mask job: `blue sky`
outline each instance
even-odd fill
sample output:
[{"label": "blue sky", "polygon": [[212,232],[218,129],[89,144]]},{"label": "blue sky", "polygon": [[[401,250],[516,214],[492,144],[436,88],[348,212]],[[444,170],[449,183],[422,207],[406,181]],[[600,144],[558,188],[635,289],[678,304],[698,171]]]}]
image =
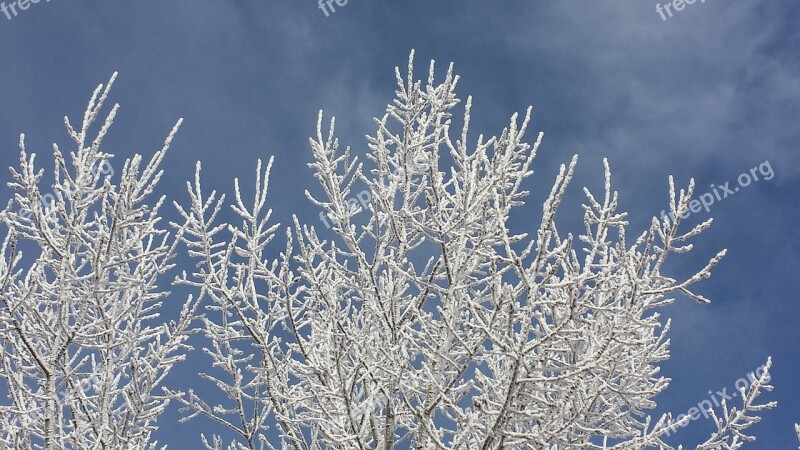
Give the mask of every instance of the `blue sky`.
[{"label": "blue sky", "polygon": [[[304,198],[303,189],[315,189],[308,143],[319,109],[337,117],[338,136],[358,153],[365,153],[365,136],[394,94],[393,67],[405,66],[410,49],[416,49],[419,74],[433,58],[443,67],[452,60],[460,77],[460,96],[474,96],[473,119],[476,129],[492,134],[500,131],[512,113],[534,105],[533,130],[545,131],[530,202],[513,217],[519,227],[534,223],[558,166],[576,153],[581,155],[577,177],[560,214],[567,227],[580,215],[581,186],[600,187],[603,156],[608,156],[623,208],[631,211],[631,228],[639,230],[666,207],[668,174],[683,184],[695,176],[700,194],[709,191],[768,160],[775,177],[756,182],[688,219],[693,223],[713,215],[715,222],[690,255],[672,260],[676,278],[702,266],[719,248],[729,248],[728,258],[697,289],[714,303],[703,306],[681,297],[664,312],[673,319],[672,358],[663,369],[674,381],[669,392],[659,397],[659,410],[682,412],[755,369],[772,354],[774,391],[764,398],[781,402],[752,430],[760,439],[746,449],[786,449],[798,447],[791,425],[800,419],[800,334],[798,209],[800,130],[800,3],[794,0],[712,0],[697,2],[663,21],[653,0],[589,2],[584,0],[424,1],[385,2],[352,0],[327,18],[313,0],[275,1],[154,0],[89,2],[82,0],[43,0],[9,20],[0,13],[0,168],[16,164],[19,132],[26,132],[29,148],[46,156],[52,142],[68,144],[61,120],[65,114],[78,120],[92,89],[116,71],[121,72],[111,98],[123,105],[104,149],[123,159],[135,153],[152,154],[179,117],[186,119],[167,158],[159,192],[181,201],[196,160],[203,161],[205,186],[230,192],[234,176],[252,181],[256,159],[276,156],[270,191],[275,220],[285,224],[294,212],[306,223],[318,223],[318,211]],[[196,434],[210,425],[202,420],[179,426],[174,408],[162,420],[158,439],[176,449],[200,448]],[[170,382],[179,387],[199,384],[196,375],[208,361],[197,357],[175,370]],[[678,432],[679,441],[693,445],[711,430],[711,421],[699,420]],[[4,170],[0,183],[10,179]]]}]

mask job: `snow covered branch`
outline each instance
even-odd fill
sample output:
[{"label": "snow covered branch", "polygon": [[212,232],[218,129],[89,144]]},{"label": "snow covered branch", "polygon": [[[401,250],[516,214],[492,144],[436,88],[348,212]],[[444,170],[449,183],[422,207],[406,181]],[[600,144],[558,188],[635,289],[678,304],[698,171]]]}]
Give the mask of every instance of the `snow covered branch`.
[{"label": "snow covered branch", "polygon": [[[368,138],[368,161],[363,162],[334,138],[334,121],[325,130],[321,113],[310,145],[323,197],[307,196],[333,221],[332,236],[294,220],[283,251],[277,257],[267,248],[276,231],[266,205],[269,168],[258,167],[254,201],[242,199],[237,179],[234,210],[240,223],[216,223],[225,197],[202,193],[199,165],[195,182],[188,184],[191,207],[181,208],[183,239],[198,268],[178,281],[195,288],[208,308],[202,320],[213,366],[202,376],[226,395],[226,404],[210,404],[195,391],[182,398],[186,419],[203,415],[238,435],[226,449],[416,448],[463,449],[673,449],[662,440],[672,415],[654,418],[646,414],[671,381],[660,374],[659,364],[668,358],[668,324],[656,311],[682,294],[704,304],[709,301],[691,290],[725,255],[719,252],[687,280],[676,280],[660,272],[669,255],[691,251],[690,240],[710,226],[710,220],[683,233],[679,218],[691,199],[693,183],[677,192],[670,178],[668,204],[675,220],[653,218],[649,227],[630,240],[625,212],[618,211],[618,195],[612,188],[609,164],[605,162],[605,186],[598,196],[585,189],[584,231],[578,236],[558,231],[556,216],[574,175],[577,157],[562,165],[542,208],[541,219],[531,234],[512,231],[508,216],[513,208],[523,206],[528,193],[524,188],[543,135],[529,145],[526,136],[532,112],[512,116],[508,126],[495,137],[470,137],[471,98],[466,99],[460,135],[452,132],[453,111],[461,103],[455,93],[458,80],[450,66],[439,83],[432,62],[426,82],[414,80],[412,59],[405,79],[397,69],[397,96]],[[769,406],[752,402],[765,381],[749,391],[742,411],[726,410],[708,444],[741,442],[741,431],[756,419],[752,413]],[[362,184],[372,192],[368,215],[359,221],[351,192]],[[201,437],[208,449],[223,449],[224,439],[219,435]]]},{"label": "snow covered branch", "polygon": [[[185,344],[193,314],[191,302],[185,304],[178,320],[167,323],[160,319],[160,307],[169,293],[163,289],[163,276],[175,254],[175,240],[160,225],[159,209],[164,199],[149,200],[162,173],[159,166],[180,123],[172,130],[163,147],[147,162],[138,155],[123,162],[118,182],[99,167],[111,165],[113,156],[99,148],[114,120],[119,105],[113,105],[93,139],[89,135],[107,99],[116,74],[106,86],[97,86],[77,131],[66,117],[64,122],[75,149],[66,154],[54,144],[52,178],[46,181],[44,170],[35,168],[36,154],[27,152],[23,134],[20,140],[20,168],[11,170],[13,180],[9,184],[16,196],[0,214],[0,220],[7,228],[0,257],[0,379],[6,388],[10,402],[0,404],[0,448],[71,449],[155,449],[157,443],[150,438],[158,417],[168,404],[168,398],[160,393],[164,378],[189,347]],[[44,202],[42,192],[49,183],[56,201]]]}]

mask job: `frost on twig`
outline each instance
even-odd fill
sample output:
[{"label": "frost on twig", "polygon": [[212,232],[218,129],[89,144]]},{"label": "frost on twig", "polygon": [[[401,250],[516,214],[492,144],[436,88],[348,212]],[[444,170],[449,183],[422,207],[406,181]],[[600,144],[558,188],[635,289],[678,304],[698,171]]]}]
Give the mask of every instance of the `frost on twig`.
[{"label": "frost on twig", "polygon": [[[800,440],[800,424],[795,424],[795,429],[799,442]],[[799,448],[800,450],[800,447]]]}]

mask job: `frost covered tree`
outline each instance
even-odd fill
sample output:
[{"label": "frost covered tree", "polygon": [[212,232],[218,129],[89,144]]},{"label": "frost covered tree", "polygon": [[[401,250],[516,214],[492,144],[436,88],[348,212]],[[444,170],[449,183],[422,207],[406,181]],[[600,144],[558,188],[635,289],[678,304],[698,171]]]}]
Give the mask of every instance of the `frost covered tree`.
[{"label": "frost covered tree", "polygon": [[14,198],[0,214],[5,231],[0,262],[0,391],[0,449],[155,449],[157,443],[151,438],[158,418],[169,402],[160,385],[175,363],[184,357],[194,311],[187,300],[177,321],[160,321],[160,305],[168,293],[163,289],[163,274],[171,267],[177,242],[162,226],[159,209],[164,199],[150,199],[161,174],[160,164],[179,125],[172,130],[163,147],[147,163],[139,154],[121,164],[117,183],[110,176],[113,155],[99,150],[119,107],[114,105],[92,139],[89,130],[98,118],[115,77],[95,90],[77,131],[65,117],[66,127],[75,149],[66,154],[53,145],[54,166],[50,180],[35,165],[36,154],[27,152],[23,134],[20,139],[20,168],[11,170]]},{"label": "frost covered tree", "polygon": [[[648,228],[631,237],[605,164],[605,187],[598,196],[585,189],[584,231],[577,236],[558,232],[555,216],[573,176],[577,158],[562,166],[543,205],[541,219],[531,233],[516,233],[509,229],[509,214],[529,194],[523,188],[542,138],[526,143],[530,109],[495,137],[469,138],[471,99],[467,98],[460,135],[451,134],[452,114],[459,102],[452,65],[441,82],[435,82],[433,62],[426,83],[414,80],[411,60],[406,79],[396,69],[397,95],[369,138],[366,166],[334,137],[334,121],[326,131],[320,113],[316,136],[310,140],[314,170],[325,197],[308,196],[333,223],[332,236],[295,220],[278,255],[268,248],[278,229],[266,204],[271,163],[258,166],[254,199],[244,199],[235,180],[234,223],[220,222],[226,196],[202,191],[199,163],[194,183],[187,183],[191,204],[180,210],[185,220],[183,238],[198,266],[177,281],[194,287],[208,306],[201,319],[213,368],[201,375],[228,399],[220,404],[201,386],[181,399],[186,420],[203,414],[237,436],[229,440],[218,434],[200,436],[207,449],[322,448],[361,449],[673,449],[664,441],[668,426],[685,424],[690,417],[651,416],[655,398],[671,381],[660,373],[659,364],[668,358],[668,323],[656,312],[679,294],[703,303],[709,301],[691,290],[725,254],[721,251],[685,281],[661,273],[668,255],[690,251],[690,240],[709,227],[711,220],[682,232],[680,218],[690,201],[694,183],[678,191],[669,179],[669,208],[675,220],[654,217]],[[772,403],[758,404],[756,397],[770,386],[767,372],[742,392],[742,407],[724,405],[713,416],[718,430],[697,450],[736,449],[751,438],[745,432]],[[363,217],[353,194],[360,184],[372,194]]]}]

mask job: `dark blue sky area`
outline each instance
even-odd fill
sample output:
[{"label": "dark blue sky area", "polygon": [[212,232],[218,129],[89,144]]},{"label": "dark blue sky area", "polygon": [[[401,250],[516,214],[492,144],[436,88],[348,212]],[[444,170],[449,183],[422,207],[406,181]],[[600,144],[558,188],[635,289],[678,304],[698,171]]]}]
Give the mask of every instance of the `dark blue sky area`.
[{"label": "dark blue sky area", "polygon": [[[745,449],[797,449],[792,423],[800,420],[800,335],[798,207],[800,131],[800,3],[795,0],[709,0],[688,5],[663,21],[653,0],[589,2],[585,0],[383,1],[351,0],[327,17],[313,0],[273,1],[144,0],[128,1],[43,0],[9,20],[0,12],[0,169],[17,163],[20,131],[49,171],[51,142],[69,145],[62,123],[65,114],[78,121],[93,88],[116,71],[121,72],[111,98],[123,105],[104,149],[122,159],[138,152],[150,156],[180,116],[186,120],[167,158],[160,193],[184,202],[184,182],[192,176],[195,160],[203,161],[205,188],[230,192],[236,175],[250,186],[258,158],[276,157],[270,191],[275,220],[286,224],[294,212],[306,223],[319,225],[319,211],[303,196],[304,188],[319,192],[307,163],[312,161],[307,139],[313,133],[319,108],[337,117],[338,136],[358,154],[366,152],[365,138],[394,94],[394,66],[405,67],[410,49],[416,49],[418,75],[422,76],[433,58],[443,71],[451,60],[460,76],[459,96],[473,95],[474,133],[498,134],[513,113],[534,105],[533,131],[545,131],[530,202],[513,217],[515,225],[531,232],[558,167],[576,153],[581,155],[577,177],[561,212],[566,228],[580,215],[581,187],[601,188],[602,158],[608,155],[623,208],[631,211],[631,236],[667,207],[667,176],[673,174],[682,186],[695,176],[698,194],[713,191],[710,184],[737,186],[737,176],[767,161],[775,176],[757,181],[689,218],[692,224],[713,216],[716,222],[689,255],[674,259],[670,268],[677,279],[701,267],[718,249],[729,248],[728,257],[697,290],[714,302],[704,306],[682,297],[664,312],[673,319],[672,359],[663,366],[674,385],[658,398],[660,411],[684,412],[709,396],[707,392],[728,388],[773,355],[773,391],[763,398],[781,402],[753,430],[759,439]],[[159,441],[179,450],[201,448],[197,433],[214,429],[202,419],[180,426],[173,407],[161,422]],[[203,386],[196,376],[209,362],[199,355],[175,370],[170,382],[179,387]],[[701,419],[678,432],[677,441],[693,445],[712,430],[712,422]],[[4,185],[11,176],[3,169],[0,180]]]}]

